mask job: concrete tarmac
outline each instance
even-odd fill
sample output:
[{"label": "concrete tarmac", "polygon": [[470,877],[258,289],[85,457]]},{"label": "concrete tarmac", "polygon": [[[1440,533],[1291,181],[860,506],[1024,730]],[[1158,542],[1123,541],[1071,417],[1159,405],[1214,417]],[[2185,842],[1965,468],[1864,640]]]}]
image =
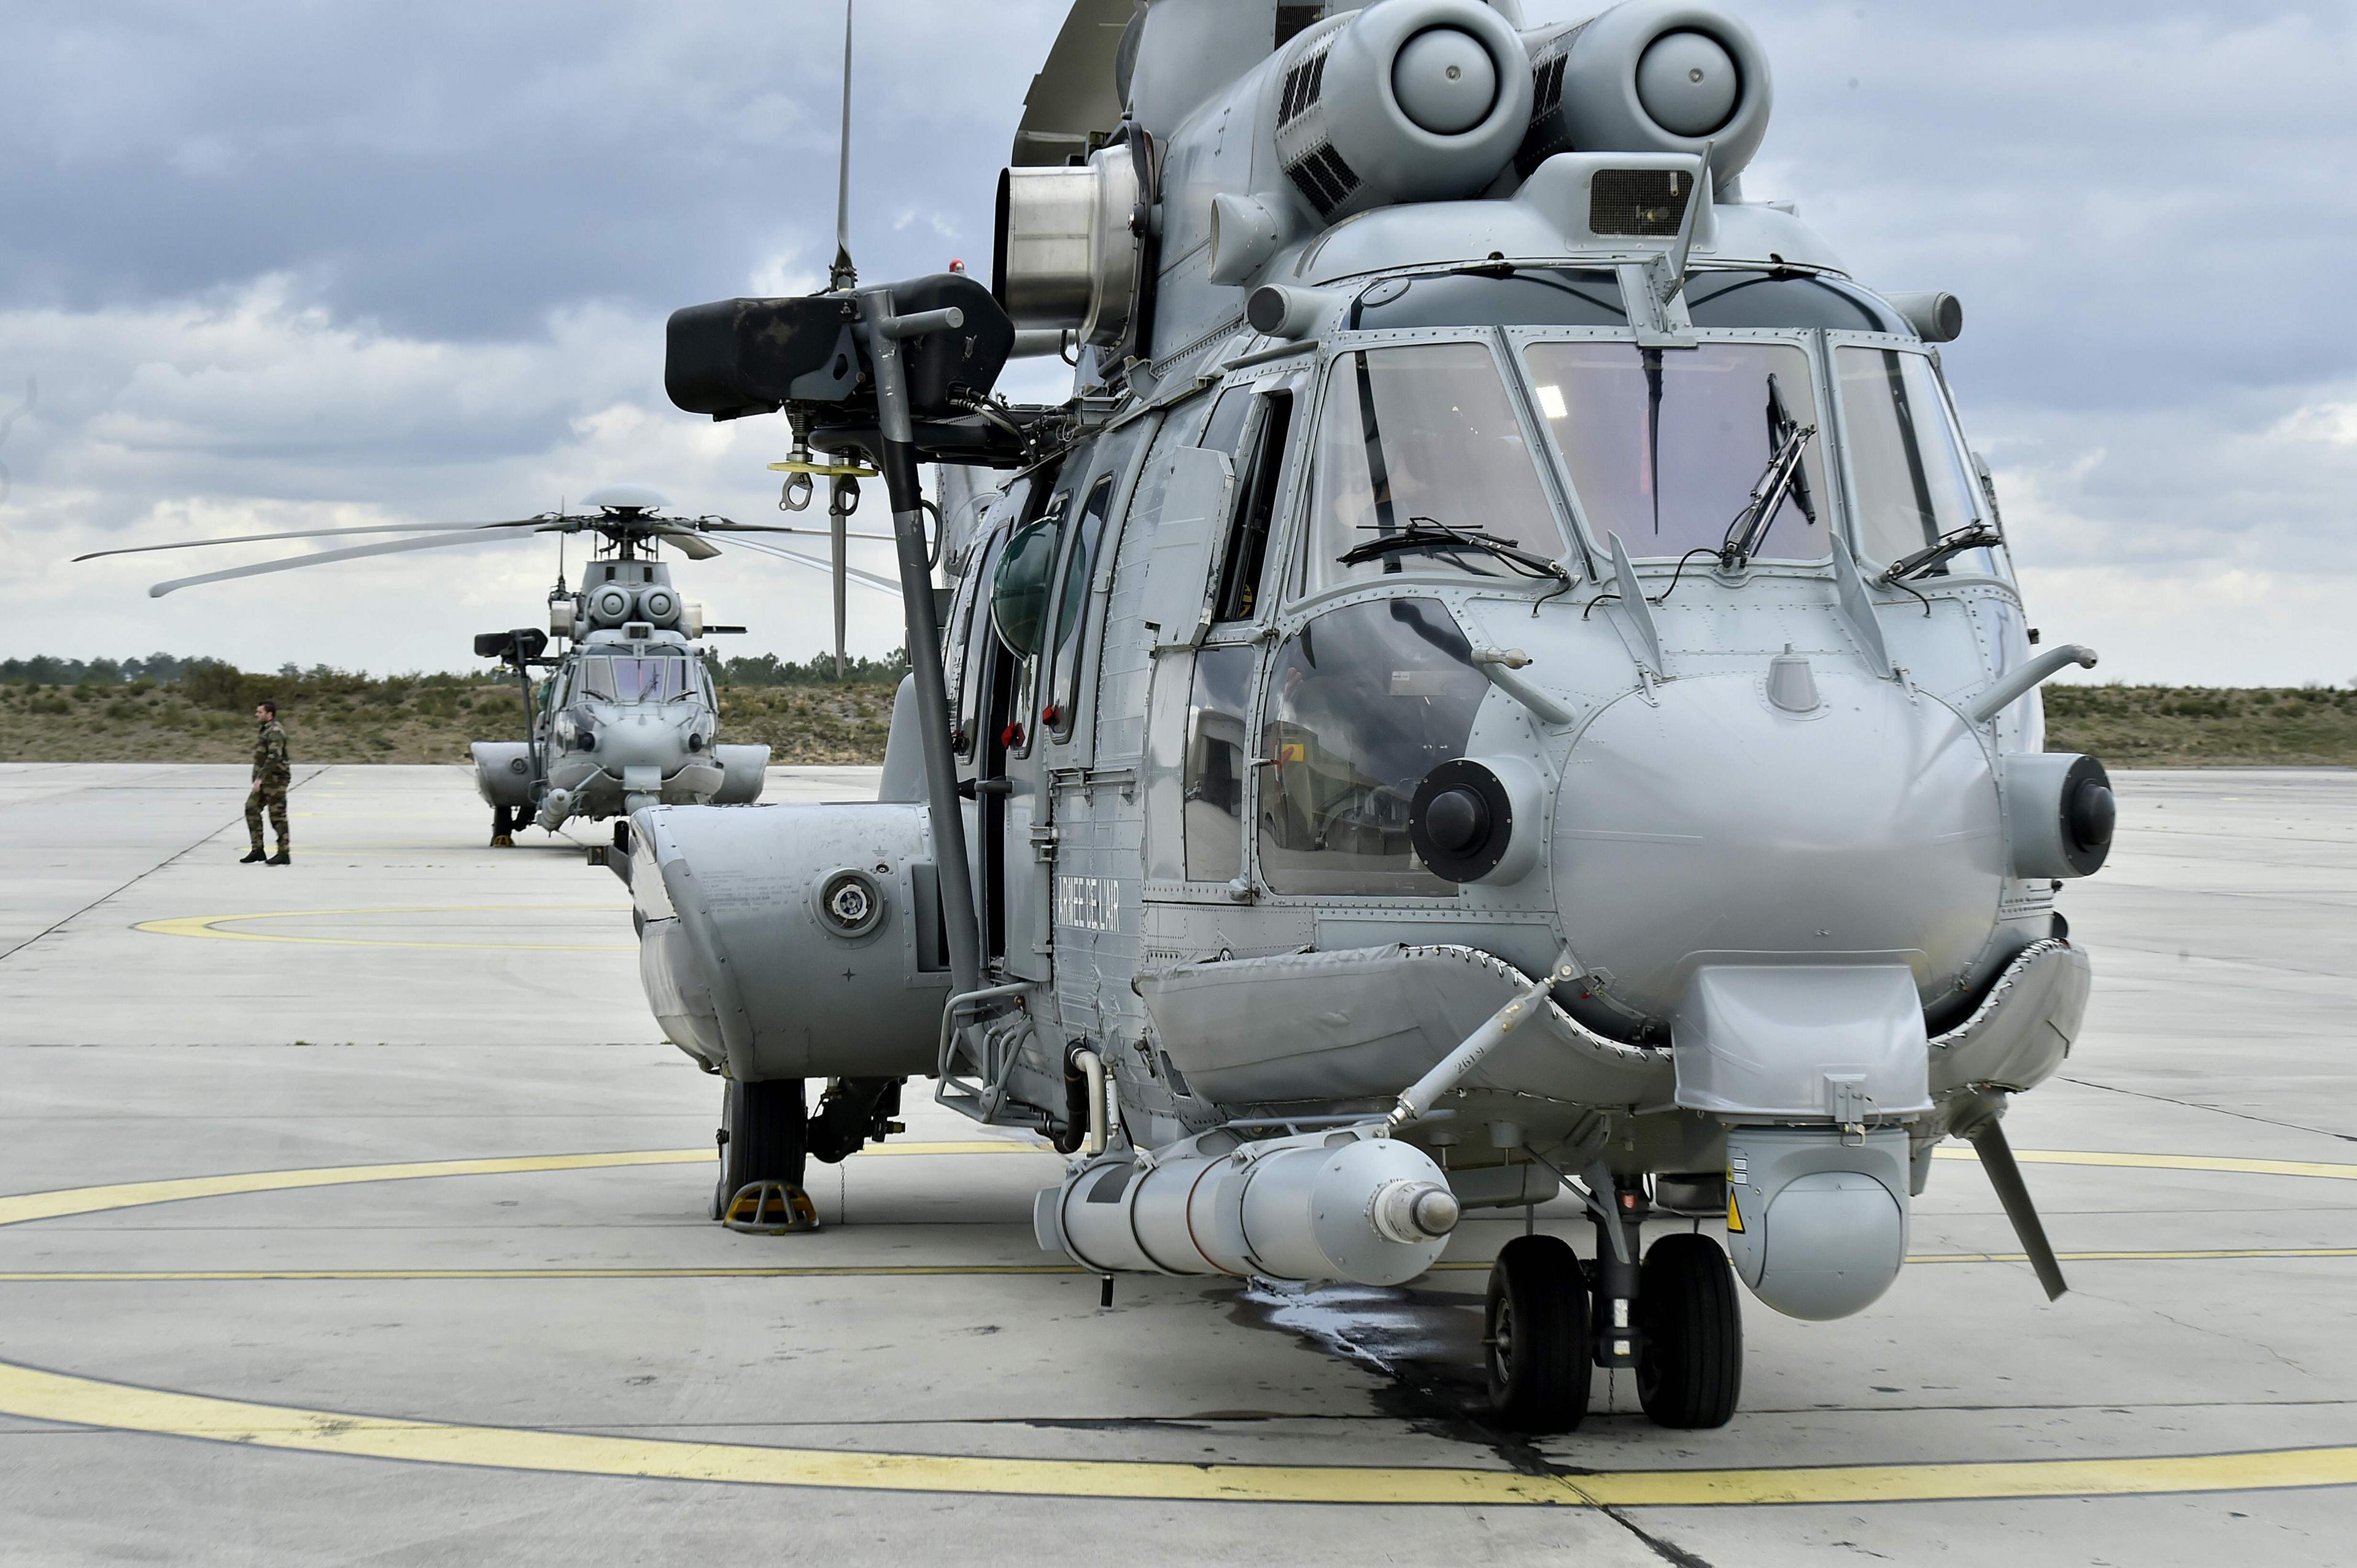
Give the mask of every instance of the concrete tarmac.
[{"label": "concrete tarmac", "polygon": [[[1623,1378],[1577,1434],[1528,1444],[1485,1427],[1471,1397],[1482,1264],[1521,1217],[1469,1219],[1441,1269],[1405,1290],[1283,1293],[1197,1281],[1123,1280],[1113,1308],[1031,1240],[1029,1195],[1059,1173],[1057,1157],[909,1096],[906,1138],[812,1176],[825,1230],[800,1237],[743,1237],[706,1222],[718,1086],[660,1037],[640,994],[624,890],[567,840],[484,849],[488,814],[457,768],[299,768],[293,867],[242,866],[243,769],[203,767],[0,766],[0,1559],[11,1563],[368,1563],[1013,1561],[1812,1564],[1853,1558],[2118,1564],[2347,1563],[2357,1497],[2357,1069],[2343,1039],[2357,1005],[2357,773],[2122,774],[2119,850],[2063,907],[2098,971],[2090,1026],[2062,1073],[2007,1120],[2074,1289],[2046,1304],[1974,1163],[1943,1159],[1915,1214],[1912,1264],[1877,1306],[1844,1324],[1802,1325],[1743,1298],[1749,1353],[1741,1411],[1723,1431],[1668,1434],[1647,1423]],[[869,770],[774,770],[770,800],[864,798]],[[1539,1217],[1587,1251],[1587,1227],[1562,1203]]]}]

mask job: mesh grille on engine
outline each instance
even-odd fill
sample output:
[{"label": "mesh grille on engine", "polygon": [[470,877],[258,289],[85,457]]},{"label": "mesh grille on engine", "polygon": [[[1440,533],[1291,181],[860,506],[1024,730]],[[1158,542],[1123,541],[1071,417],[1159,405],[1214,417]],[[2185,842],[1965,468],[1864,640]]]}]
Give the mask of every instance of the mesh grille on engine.
[{"label": "mesh grille on engine", "polygon": [[1301,161],[1286,166],[1286,172],[1295,186],[1322,214],[1329,215],[1359,188],[1360,177],[1329,144],[1321,144]]},{"label": "mesh grille on engine", "polygon": [[1287,72],[1280,105],[1279,126],[1286,125],[1319,100],[1327,55],[1322,50]]},{"label": "mesh grille on engine", "polygon": [[1595,172],[1590,182],[1588,229],[1593,234],[1666,238],[1676,236],[1694,182],[1693,175],[1679,170],[1601,169]]},{"label": "mesh grille on engine", "polygon": [[1529,124],[1514,161],[1518,176],[1525,179],[1548,157],[1561,152],[1576,150],[1562,108],[1563,86],[1572,46],[1589,23],[1580,22],[1546,39],[1533,50],[1533,108]]}]

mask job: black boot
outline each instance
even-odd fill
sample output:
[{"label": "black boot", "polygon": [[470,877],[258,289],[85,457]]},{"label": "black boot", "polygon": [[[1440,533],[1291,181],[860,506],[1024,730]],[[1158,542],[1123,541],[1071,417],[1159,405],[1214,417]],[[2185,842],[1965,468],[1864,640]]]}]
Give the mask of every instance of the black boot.
[{"label": "black boot", "polygon": [[240,864],[255,864],[264,863],[266,858],[264,847],[259,843],[255,843],[248,854],[241,859]]},{"label": "black boot", "polygon": [[268,857],[265,864],[276,866],[291,865],[291,853],[288,845],[285,841],[281,841],[275,854]]}]

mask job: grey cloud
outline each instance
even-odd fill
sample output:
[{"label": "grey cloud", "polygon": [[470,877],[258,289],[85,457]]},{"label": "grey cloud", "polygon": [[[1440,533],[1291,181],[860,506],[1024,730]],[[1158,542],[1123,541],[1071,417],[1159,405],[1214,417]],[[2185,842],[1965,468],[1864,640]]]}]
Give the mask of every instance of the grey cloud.
[{"label": "grey cloud", "polygon": [[[212,627],[249,662],[450,663],[470,620],[531,604],[543,566],[382,564],[306,583],[300,615],[258,585],[204,606],[138,601],[140,577],[61,573],[51,556],[119,537],[531,510],[612,478],[645,478],[692,509],[773,515],[777,421],[716,428],[672,411],[660,392],[662,318],[673,306],[741,291],[806,286],[831,251],[839,8],[828,0],[765,5],[607,0],[565,6],[160,4],[30,10],[12,20],[0,167],[0,398],[38,372],[44,405],[11,435],[9,529],[31,552],[5,567],[44,647],[113,654]],[[2104,674],[2348,679],[2330,635],[2247,636],[2357,582],[2348,502],[2356,477],[2357,328],[2341,300],[2357,225],[2357,134],[2341,122],[2357,54],[2347,6],[1772,4],[1734,6],[1761,35],[1778,75],[1778,113],[1747,194],[1792,199],[1871,285],[1954,289],[1967,299],[1968,333],[1943,356],[1974,436],[1996,463],[2042,620],[2118,646]],[[1062,0],[865,0],[856,142],[856,243],[868,276],[899,275],[986,256],[993,182]],[[784,565],[716,563],[712,595],[760,628],[752,644],[801,657],[823,639],[823,592]],[[854,638],[873,652],[899,639],[888,609],[859,605]],[[389,624],[326,610],[343,592],[408,607]],[[2155,618],[2200,606],[2201,637]],[[1039,366],[1022,367],[1021,391],[1052,396]],[[1525,0],[1533,17],[1577,15],[1573,5]]]}]

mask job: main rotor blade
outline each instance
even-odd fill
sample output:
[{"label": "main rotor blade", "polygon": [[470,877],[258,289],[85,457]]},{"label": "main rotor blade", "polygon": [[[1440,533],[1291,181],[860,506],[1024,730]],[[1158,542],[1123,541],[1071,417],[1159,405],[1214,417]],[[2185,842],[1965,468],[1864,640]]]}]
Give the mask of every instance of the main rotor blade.
[{"label": "main rotor blade", "polygon": [[[743,532],[800,534],[831,538],[833,531],[789,525],[747,524],[726,521],[703,523],[701,531],[710,532]],[[888,533],[846,531],[845,537],[852,539],[893,542],[896,536]]]},{"label": "main rotor blade", "polygon": [[545,515],[534,518],[477,523],[390,524],[287,531],[102,550],[73,557],[77,563],[103,557],[218,545],[296,539],[401,532],[447,532],[461,531],[483,531],[526,527],[555,521]]},{"label": "main rotor blade", "polygon": [[1992,1115],[1967,1134],[2050,1300],[2058,1299],[2069,1288],[1999,1121]]},{"label": "main rotor blade", "polygon": [[519,536],[472,530],[420,540],[406,540],[339,549],[273,560],[151,585],[149,596],[158,598],[180,588],[343,561],[428,549],[489,542]]},{"label": "main rotor blade", "polygon": [[666,528],[657,531],[657,537],[674,544],[687,559],[698,561],[712,559],[723,553],[719,548],[704,538],[698,532],[684,528]]},{"label": "main rotor blade", "polygon": [[[747,541],[738,541],[736,547],[752,551],[832,575],[834,568],[831,563],[777,546]],[[876,590],[898,596],[900,592],[899,582],[877,574],[845,566],[845,572],[846,578]]]}]

